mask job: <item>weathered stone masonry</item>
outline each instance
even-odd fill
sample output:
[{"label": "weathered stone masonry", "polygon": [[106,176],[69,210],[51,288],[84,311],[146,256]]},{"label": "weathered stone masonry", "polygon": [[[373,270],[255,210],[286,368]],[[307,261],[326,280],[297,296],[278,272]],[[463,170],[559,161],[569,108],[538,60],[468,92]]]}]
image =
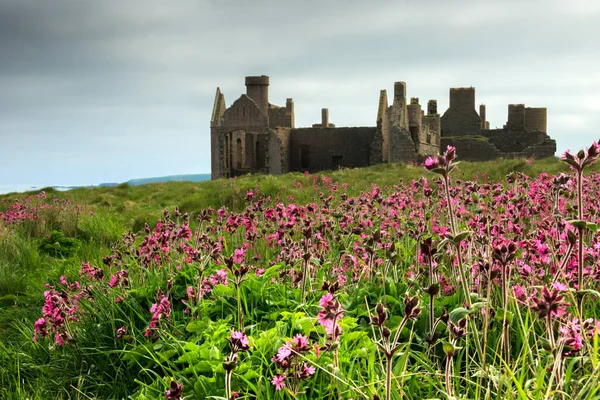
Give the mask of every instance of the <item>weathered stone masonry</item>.
[{"label": "weathered stone masonry", "polygon": [[547,135],[547,108],[528,108],[521,104],[514,104],[508,105],[507,122],[502,129],[490,129],[489,123],[486,119],[486,108],[484,104],[479,105],[479,115],[475,110],[475,88],[456,88],[450,89],[450,106],[441,119],[442,148],[451,145],[456,147],[461,159],[472,161],[482,161],[500,158],[531,157],[537,158],[552,157],[556,151],[556,142]]},{"label": "weathered stone masonry", "polygon": [[329,169],[362,167],[384,162],[417,162],[427,156],[439,154],[440,146],[455,145],[462,159],[473,160],[486,160],[501,157],[542,157],[554,155],[556,144],[546,133],[546,108],[527,108],[523,105],[509,105],[507,124],[500,130],[490,130],[485,114],[485,105],[480,105],[479,114],[475,111],[475,88],[450,89],[450,106],[443,116],[438,115],[437,100],[428,100],[426,114],[416,97],[407,102],[405,82],[395,82],[392,103],[388,105],[387,90],[381,90],[375,127],[337,127],[329,121],[329,109],[322,109],[321,122],[309,128],[295,128],[294,99],[287,98],[285,108],[269,103],[268,89],[270,82],[268,76],[246,77],[246,92],[227,109],[223,94],[217,88],[211,121],[211,157],[212,179],[237,176],[249,173],[281,174],[291,171],[312,172]]}]

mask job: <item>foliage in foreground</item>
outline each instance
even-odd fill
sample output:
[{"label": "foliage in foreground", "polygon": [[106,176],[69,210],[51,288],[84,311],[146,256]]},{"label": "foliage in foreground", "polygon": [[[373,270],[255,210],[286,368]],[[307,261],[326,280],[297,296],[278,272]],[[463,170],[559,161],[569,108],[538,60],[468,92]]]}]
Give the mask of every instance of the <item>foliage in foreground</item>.
[{"label": "foliage in foreground", "polygon": [[598,295],[600,237],[598,230],[600,175],[582,173],[596,157],[596,146],[569,161],[575,171],[571,174],[532,178],[513,172],[500,182],[484,177],[454,180],[456,162],[453,150],[425,163],[434,175],[387,187],[380,185],[361,191],[326,177],[296,175],[297,188],[307,201],[273,199],[261,186],[244,189],[245,202],[227,207],[164,211],[160,219],[120,236],[115,226],[83,207],[55,199],[39,213],[23,212],[0,225],[2,260],[6,272],[32,265],[47,272],[43,297],[28,298],[37,285],[34,279],[16,292],[8,282],[3,293],[0,326],[7,334],[0,346],[0,397],[177,399],[182,398],[431,398],[595,398],[599,396],[598,323]]}]

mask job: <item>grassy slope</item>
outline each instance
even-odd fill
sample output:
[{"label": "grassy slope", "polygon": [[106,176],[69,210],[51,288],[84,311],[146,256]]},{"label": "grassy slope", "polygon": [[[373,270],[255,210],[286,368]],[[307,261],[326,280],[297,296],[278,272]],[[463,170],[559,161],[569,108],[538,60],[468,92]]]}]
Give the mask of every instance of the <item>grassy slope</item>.
[{"label": "grassy slope", "polygon": [[[297,203],[305,203],[311,201],[317,193],[311,186],[316,176],[327,176],[337,182],[347,184],[347,193],[352,196],[370,188],[372,184],[384,187],[424,176],[433,179],[421,167],[398,164],[384,164],[368,168],[325,172],[308,176],[298,173],[275,176],[254,175],[232,180],[222,180],[197,183],[185,182],[158,183],[140,186],[121,185],[116,187],[84,188],[63,192],[47,189],[48,193],[82,206],[80,215],[66,215],[55,227],[70,236],[80,238],[82,245],[70,259],[60,260],[40,253],[38,243],[50,230],[21,228],[18,235],[11,235],[0,225],[0,366],[0,387],[10,385],[18,364],[28,360],[19,360],[19,351],[26,345],[18,330],[18,326],[31,325],[38,316],[42,301],[43,286],[49,279],[56,280],[61,274],[78,270],[82,259],[100,265],[101,258],[109,253],[110,243],[119,239],[126,230],[141,231],[146,223],[153,225],[166,207],[172,209],[176,206],[194,216],[204,208],[224,206],[235,209],[241,208],[248,190],[258,188],[261,193],[280,198],[287,203],[291,195]],[[507,174],[514,171],[537,177],[542,171],[551,174],[568,171],[567,167],[556,159],[546,159],[530,164],[523,160],[505,160],[481,163],[461,163],[453,175],[455,179],[469,179],[475,174],[486,173],[491,180],[501,180]],[[5,200],[11,205],[14,199],[24,197],[29,194],[9,194],[0,197],[0,201]],[[94,215],[90,216],[88,210],[93,210]],[[7,206],[0,204],[0,211]],[[3,348],[6,359],[2,360]]]},{"label": "grassy slope", "polygon": [[[310,201],[315,194],[313,190],[306,190],[315,176],[328,176],[334,181],[348,184],[347,194],[353,195],[370,188],[373,183],[382,187],[397,184],[401,178],[406,181],[424,176],[432,178],[432,174],[427,174],[421,166],[413,166],[401,164],[382,164],[373,167],[322,172],[311,176],[306,176],[300,173],[291,173],[279,176],[259,175],[250,175],[235,179],[200,182],[178,182],[156,183],[138,186],[120,185],[116,187],[82,188],[61,192],[51,189],[44,190],[60,198],[68,198],[73,202],[92,209],[103,216],[118,220],[123,228],[139,230],[141,221],[152,220],[159,216],[163,209],[178,206],[183,212],[196,213],[201,209],[209,207],[218,208],[222,206],[235,209],[242,207],[247,190],[258,187],[262,194],[278,197],[287,202],[288,196],[292,196],[296,202],[303,203]],[[568,167],[557,159],[550,158],[530,164],[520,159],[480,162],[462,162],[453,174],[454,179],[470,179],[476,174],[485,173],[493,182],[502,179],[510,172],[521,172],[531,176],[536,176],[543,172],[554,174],[561,172],[568,172]],[[9,201],[40,192],[35,191],[23,194],[12,193],[0,196],[0,202],[4,199]],[[600,171],[597,165],[592,170]],[[303,186],[297,187],[299,181]]]}]

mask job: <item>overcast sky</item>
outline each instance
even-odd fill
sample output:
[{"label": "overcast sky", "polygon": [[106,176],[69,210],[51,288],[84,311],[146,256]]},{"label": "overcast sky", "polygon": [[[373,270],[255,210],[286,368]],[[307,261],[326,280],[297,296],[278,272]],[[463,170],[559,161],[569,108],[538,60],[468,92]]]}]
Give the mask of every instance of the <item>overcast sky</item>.
[{"label": "overcast sky", "polygon": [[245,91],[244,76],[265,74],[271,77],[270,103],[284,105],[287,96],[295,100],[296,126],[307,126],[320,120],[320,108],[329,107],[330,121],[339,126],[374,126],[380,88],[393,94],[393,81],[406,80],[408,97],[419,97],[423,105],[429,99],[437,99],[440,113],[447,108],[449,87],[475,86],[477,104],[485,102],[491,127],[500,127],[505,123],[508,102],[548,108],[548,132],[558,142],[558,153],[588,145],[600,136],[600,1],[549,0],[437,1],[308,1],[216,0],[212,1],[116,0],[0,0],[0,184],[93,184],[141,177],[210,172],[209,126],[215,90],[220,85],[228,106]]}]

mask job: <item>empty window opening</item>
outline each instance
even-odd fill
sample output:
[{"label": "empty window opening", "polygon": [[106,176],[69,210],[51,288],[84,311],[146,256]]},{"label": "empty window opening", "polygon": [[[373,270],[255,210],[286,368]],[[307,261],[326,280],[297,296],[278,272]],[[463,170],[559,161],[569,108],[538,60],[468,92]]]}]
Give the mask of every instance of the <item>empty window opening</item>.
[{"label": "empty window opening", "polygon": [[342,166],[343,156],[341,155],[333,155],[331,159],[331,161],[332,169],[336,170],[340,168]]},{"label": "empty window opening", "polygon": [[310,146],[306,145],[302,145],[299,147],[300,155],[300,161],[301,169],[306,170],[310,169]]},{"label": "empty window opening", "polygon": [[236,141],[236,156],[237,168],[240,169],[242,168],[242,142],[240,138],[239,137]]}]

